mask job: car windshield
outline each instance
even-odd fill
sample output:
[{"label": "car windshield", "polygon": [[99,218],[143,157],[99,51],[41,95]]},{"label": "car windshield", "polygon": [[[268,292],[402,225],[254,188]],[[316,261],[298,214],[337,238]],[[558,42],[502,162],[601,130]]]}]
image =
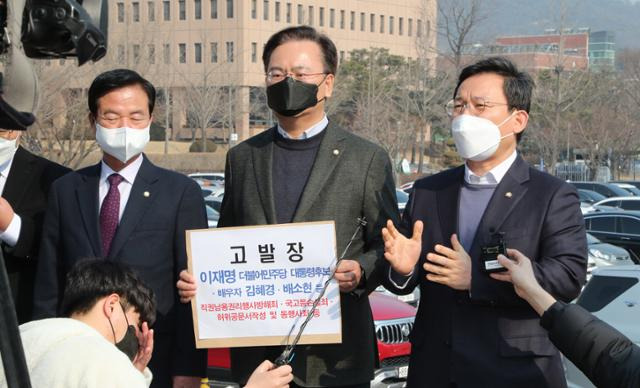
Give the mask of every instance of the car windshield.
[{"label": "car windshield", "polygon": [[588,245],[600,243],[602,242],[594,236],[588,233],[586,234],[587,238],[587,241]]}]

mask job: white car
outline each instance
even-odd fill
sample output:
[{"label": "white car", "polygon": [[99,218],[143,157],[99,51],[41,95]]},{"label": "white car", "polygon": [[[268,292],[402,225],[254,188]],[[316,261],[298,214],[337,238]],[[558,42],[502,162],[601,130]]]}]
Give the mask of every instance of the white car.
[{"label": "white car", "polygon": [[[576,303],[584,308],[603,321],[614,327],[636,344],[640,345],[640,292],[640,265],[633,265],[629,266],[615,266],[598,268],[594,269],[591,280],[586,285]],[[593,388],[594,386],[583,373],[579,370],[569,360],[564,359],[565,372],[569,388]]]},{"label": "white car", "polygon": [[624,210],[640,210],[640,197],[634,196],[628,196],[626,197],[613,197],[604,199],[597,202],[593,204],[594,207],[599,206],[604,206],[618,208]]},{"label": "white car", "polygon": [[198,182],[202,186],[224,186],[225,177],[223,173],[206,172],[208,173],[194,173],[187,175]]}]

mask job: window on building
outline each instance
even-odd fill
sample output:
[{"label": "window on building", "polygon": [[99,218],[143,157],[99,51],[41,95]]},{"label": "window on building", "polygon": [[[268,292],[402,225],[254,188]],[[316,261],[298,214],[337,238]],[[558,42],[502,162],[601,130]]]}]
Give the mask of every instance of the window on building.
[{"label": "window on building", "polygon": [[151,64],[155,64],[155,45],[153,44],[149,44],[148,47],[148,63]]},{"label": "window on building", "polygon": [[211,63],[217,63],[218,61],[218,46],[217,42],[214,42],[210,43],[210,59]]},{"label": "window on building", "polygon": [[269,18],[269,0],[264,0],[263,5],[263,20],[268,20]]},{"label": "window on building", "polygon": [[373,14],[370,14],[370,32],[375,32],[375,14],[371,13]]},{"label": "window on building", "polygon": [[182,43],[181,43],[177,46],[179,46],[179,63],[186,63],[186,44]]},{"label": "window on building", "polygon": [[164,44],[163,47],[163,59],[165,64],[169,64],[170,62],[171,55],[170,54],[170,44]]},{"label": "window on building", "polygon": [[280,1],[276,1],[275,3],[274,18],[276,22],[280,22]]},{"label": "window on building", "polygon": [[227,62],[232,63],[234,62],[234,42],[226,42],[226,50]]},{"label": "window on building", "polygon": [[257,0],[251,0],[251,18],[253,19],[257,19]]},{"label": "window on building", "polygon": [[125,60],[125,49],[124,45],[120,44],[119,43],[117,51],[117,55],[116,59],[118,63],[123,63]]},{"label": "window on building", "polygon": [[412,36],[413,32],[413,19],[409,18],[408,21],[408,36]]},{"label": "window on building", "polygon": [[134,64],[138,64],[140,61],[140,45],[138,44],[133,44],[132,47],[133,60]]},{"label": "window on building", "polygon": [[251,45],[251,59],[252,63],[257,63],[257,44],[256,42],[252,42]]},{"label": "window on building", "polygon": [[303,5],[300,5],[300,3],[297,7],[297,23],[300,25],[304,24],[304,18],[303,9]]},{"label": "window on building", "polygon": [[125,12],[124,3],[122,2],[118,2],[117,5],[117,20],[119,23],[123,23],[124,22]]},{"label": "window on building", "polygon": [[320,27],[324,27],[324,17],[325,9],[324,7],[320,7],[319,10],[319,25]]},{"label": "window on building", "polygon": [[163,1],[163,17],[164,21],[170,21],[170,16],[171,12],[170,1]]},{"label": "window on building", "polygon": [[233,18],[234,16],[234,0],[227,0],[227,18]]},{"label": "window on building", "polygon": [[184,0],[179,0],[179,20],[186,20],[186,1]]},{"label": "window on building", "polygon": [[149,1],[148,4],[148,19],[150,22],[154,22],[155,20],[155,4],[153,1]]},{"label": "window on building", "polygon": [[334,28],[335,26],[335,9],[331,8],[330,11],[330,18],[329,22],[330,24],[330,28]]},{"label": "window on building", "polygon": [[291,23],[291,19],[292,7],[291,3],[287,3],[286,6],[286,23]]},{"label": "window on building", "polygon": [[389,34],[394,34],[394,18],[395,17],[391,16],[389,18]]},{"label": "window on building", "polygon": [[217,19],[218,17],[218,0],[211,0],[210,5],[211,19]]},{"label": "window on building", "polygon": [[309,6],[308,9],[308,23],[311,27],[313,25],[314,21],[314,8],[313,6]]},{"label": "window on building", "polygon": [[339,63],[342,63],[344,60],[345,52],[341,50],[339,56]]},{"label": "window on building", "polygon": [[350,30],[355,30],[355,13],[356,12],[352,11],[350,13]]},{"label": "window on building", "polygon": [[340,12],[340,28],[343,29],[345,28],[345,12],[346,11],[342,10]]},{"label": "window on building", "polygon": [[400,17],[399,16],[398,23],[398,33],[399,35],[403,35],[404,33],[404,18]]},{"label": "window on building", "polygon": [[360,15],[360,31],[365,31],[365,27],[366,19],[365,13],[361,12]]},{"label": "window on building", "polygon": [[418,37],[422,36],[422,22],[419,18],[417,21],[417,29],[416,34]]},{"label": "window on building", "polygon": [[202,63],[202,44],[200,43],[195,43],[194,46],[194,55],[195,63]]},{"label": "window on building", "polygon": [[132,21],[135,22],[139,22],[140,20],[140,9],[139,2],[132,2]]},{"label": "window on building", "polygon": [[431,29],[430,22],[431,21],[427,20],[426,27],[426,36],[429,37],[430,35]]},{"label": "window on building", "polygon": [[197,20],[201,20],[202,18],[202,7],[201,0],[194,0],[194,18]]},{"label": "window on building", "polygon": [[380,33],[384,33],[385,18],[384,15],[380,15]]}]

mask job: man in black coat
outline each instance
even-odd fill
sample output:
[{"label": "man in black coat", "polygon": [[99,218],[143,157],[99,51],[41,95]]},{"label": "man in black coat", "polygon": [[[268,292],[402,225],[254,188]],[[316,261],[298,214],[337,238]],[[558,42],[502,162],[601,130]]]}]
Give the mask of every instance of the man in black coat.
[{"label": "man in black coat", "polygon": [[48,193],[52,182],[71,170],[51,161],[35,155],[18,145],[21,134],[26,128],[14,125],[14,129],[0,129],[0,201],[0,236],[1,246],[19,323],[23,323],[32,319],[33,297],[37,257]]},{"label": "man in black coat", "polygon": [[384,231],[388,276],[384,277],[386,287],[397,293],[407,293],[420,285],[421,299],[410,339],[412,344],[408,381],[409,387],[521,387],[564,387],[566,383],[559,353],[551,343],[532,308],[516,295],[512,287],[489,276],[489,272],[498,269],[494,253],[502,246],[518,249],[532,259],[536,276],[544,288],[561,301],[570,301],[578,295],[586,275],[587,252],[585,228],[575,189],[561,180],[530,167],[517,152],[517,139],[527,125],[533,81],[505,58],[490,58],[470,65],[462,71],[448,111],[452,118],[452,132],[458,152],[465,161],[465,165],[416,181],[403,217],[404,227],[415,229],[411,240],[399,234],[391,222]]}]

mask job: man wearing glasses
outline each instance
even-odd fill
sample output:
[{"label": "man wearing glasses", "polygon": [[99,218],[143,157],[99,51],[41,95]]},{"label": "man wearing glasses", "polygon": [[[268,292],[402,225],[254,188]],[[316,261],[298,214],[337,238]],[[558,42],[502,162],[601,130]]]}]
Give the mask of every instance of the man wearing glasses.
[{"label": "man wearing glasses", "polygon": [[157,299],[157,318],[154,328],[155,345],[149,366],[154,376],[151,387],[200,387],[200,380],[206,371],[206,352],[195,348],[191,310],[179,301],[174,285],[179,271],[186,267],[185,230],[207,228],[204,200],[196,182],[181,174],[160,168],[152,164],[142,152],[149,141],[149,132],[155,100],[155,87],[133,70],[117,69],[100,74],[92,83],[88,92],[89,122],[95,129],[96,141],[104,153],[101,163],[68,174],[54,183],[51,190],[44,225],[36,278],[34,314],[37,318],[53,317],[60,313],[60,303],[64,285],[61,280],[77,261],[87,257],[99,257],[124,263],[131,267],[154,292]]},{"label": "man wearing glasses", "polygon": [[529,75],[520,71],[506,59],[497,57],[482,60],[462,70],[452,100],[446,107],[452,121],[452,135],[465,165],[416,181],[404,214],[402,229],[414,232],[410,238],[404,237],[390,221],[383,231],[388,272],[384,279],[388,288],[399,294],[409,293],[419,284],[421,291],[421,299],[411,338],[412,346],[408,380],[409,387],[567,387],[559,354],[551,343],[534,310],[515,293],[509,278],[496,258],[508,248],[516,249],[531,259],[536,277],[543,288],[557,299],[568,302],[578,295],[586,277],[587,253],[585,231],[576,192],[569,184],[530,167],[517,152],[517,144],[528,122],[533,82]]},{"label": "man wearing glasses", "polygon": [[[279,120],[276,126],[238,145],[227,154],[225,178],[225,193],[218,226],[241,226],[329,220],[335,221],[337,244],[337,252],[342,252],[353,235],[359,217],[366,217],[367,225],[358,235],[338,267],[336,275],[341,293],[342,344],[297,346],[291,363],[295,377],[293,386],[326,387],[332,386],[355,387],[368,387],[373,376],[376,348],[373,322],[367,295],[380,283],[377,263],[382,264],[383,244],[380,231],[388,218],[398,220],[398,213],[390,160],[382,148],[343,130],[325,115],[325,101],[332,94],[337,66],[336,48],[329,38],[307,25],[285,29],[271,36],[264,48],[263,59],[266,75],[268,104]],[[282,347],[232,348],[232,371],[237,381],[244,383],[255,365],[264,359],[275,360],[282,351]],[[193,277],[183,272],[183,282],[177,284],[185,301],[195,294]]]}]

